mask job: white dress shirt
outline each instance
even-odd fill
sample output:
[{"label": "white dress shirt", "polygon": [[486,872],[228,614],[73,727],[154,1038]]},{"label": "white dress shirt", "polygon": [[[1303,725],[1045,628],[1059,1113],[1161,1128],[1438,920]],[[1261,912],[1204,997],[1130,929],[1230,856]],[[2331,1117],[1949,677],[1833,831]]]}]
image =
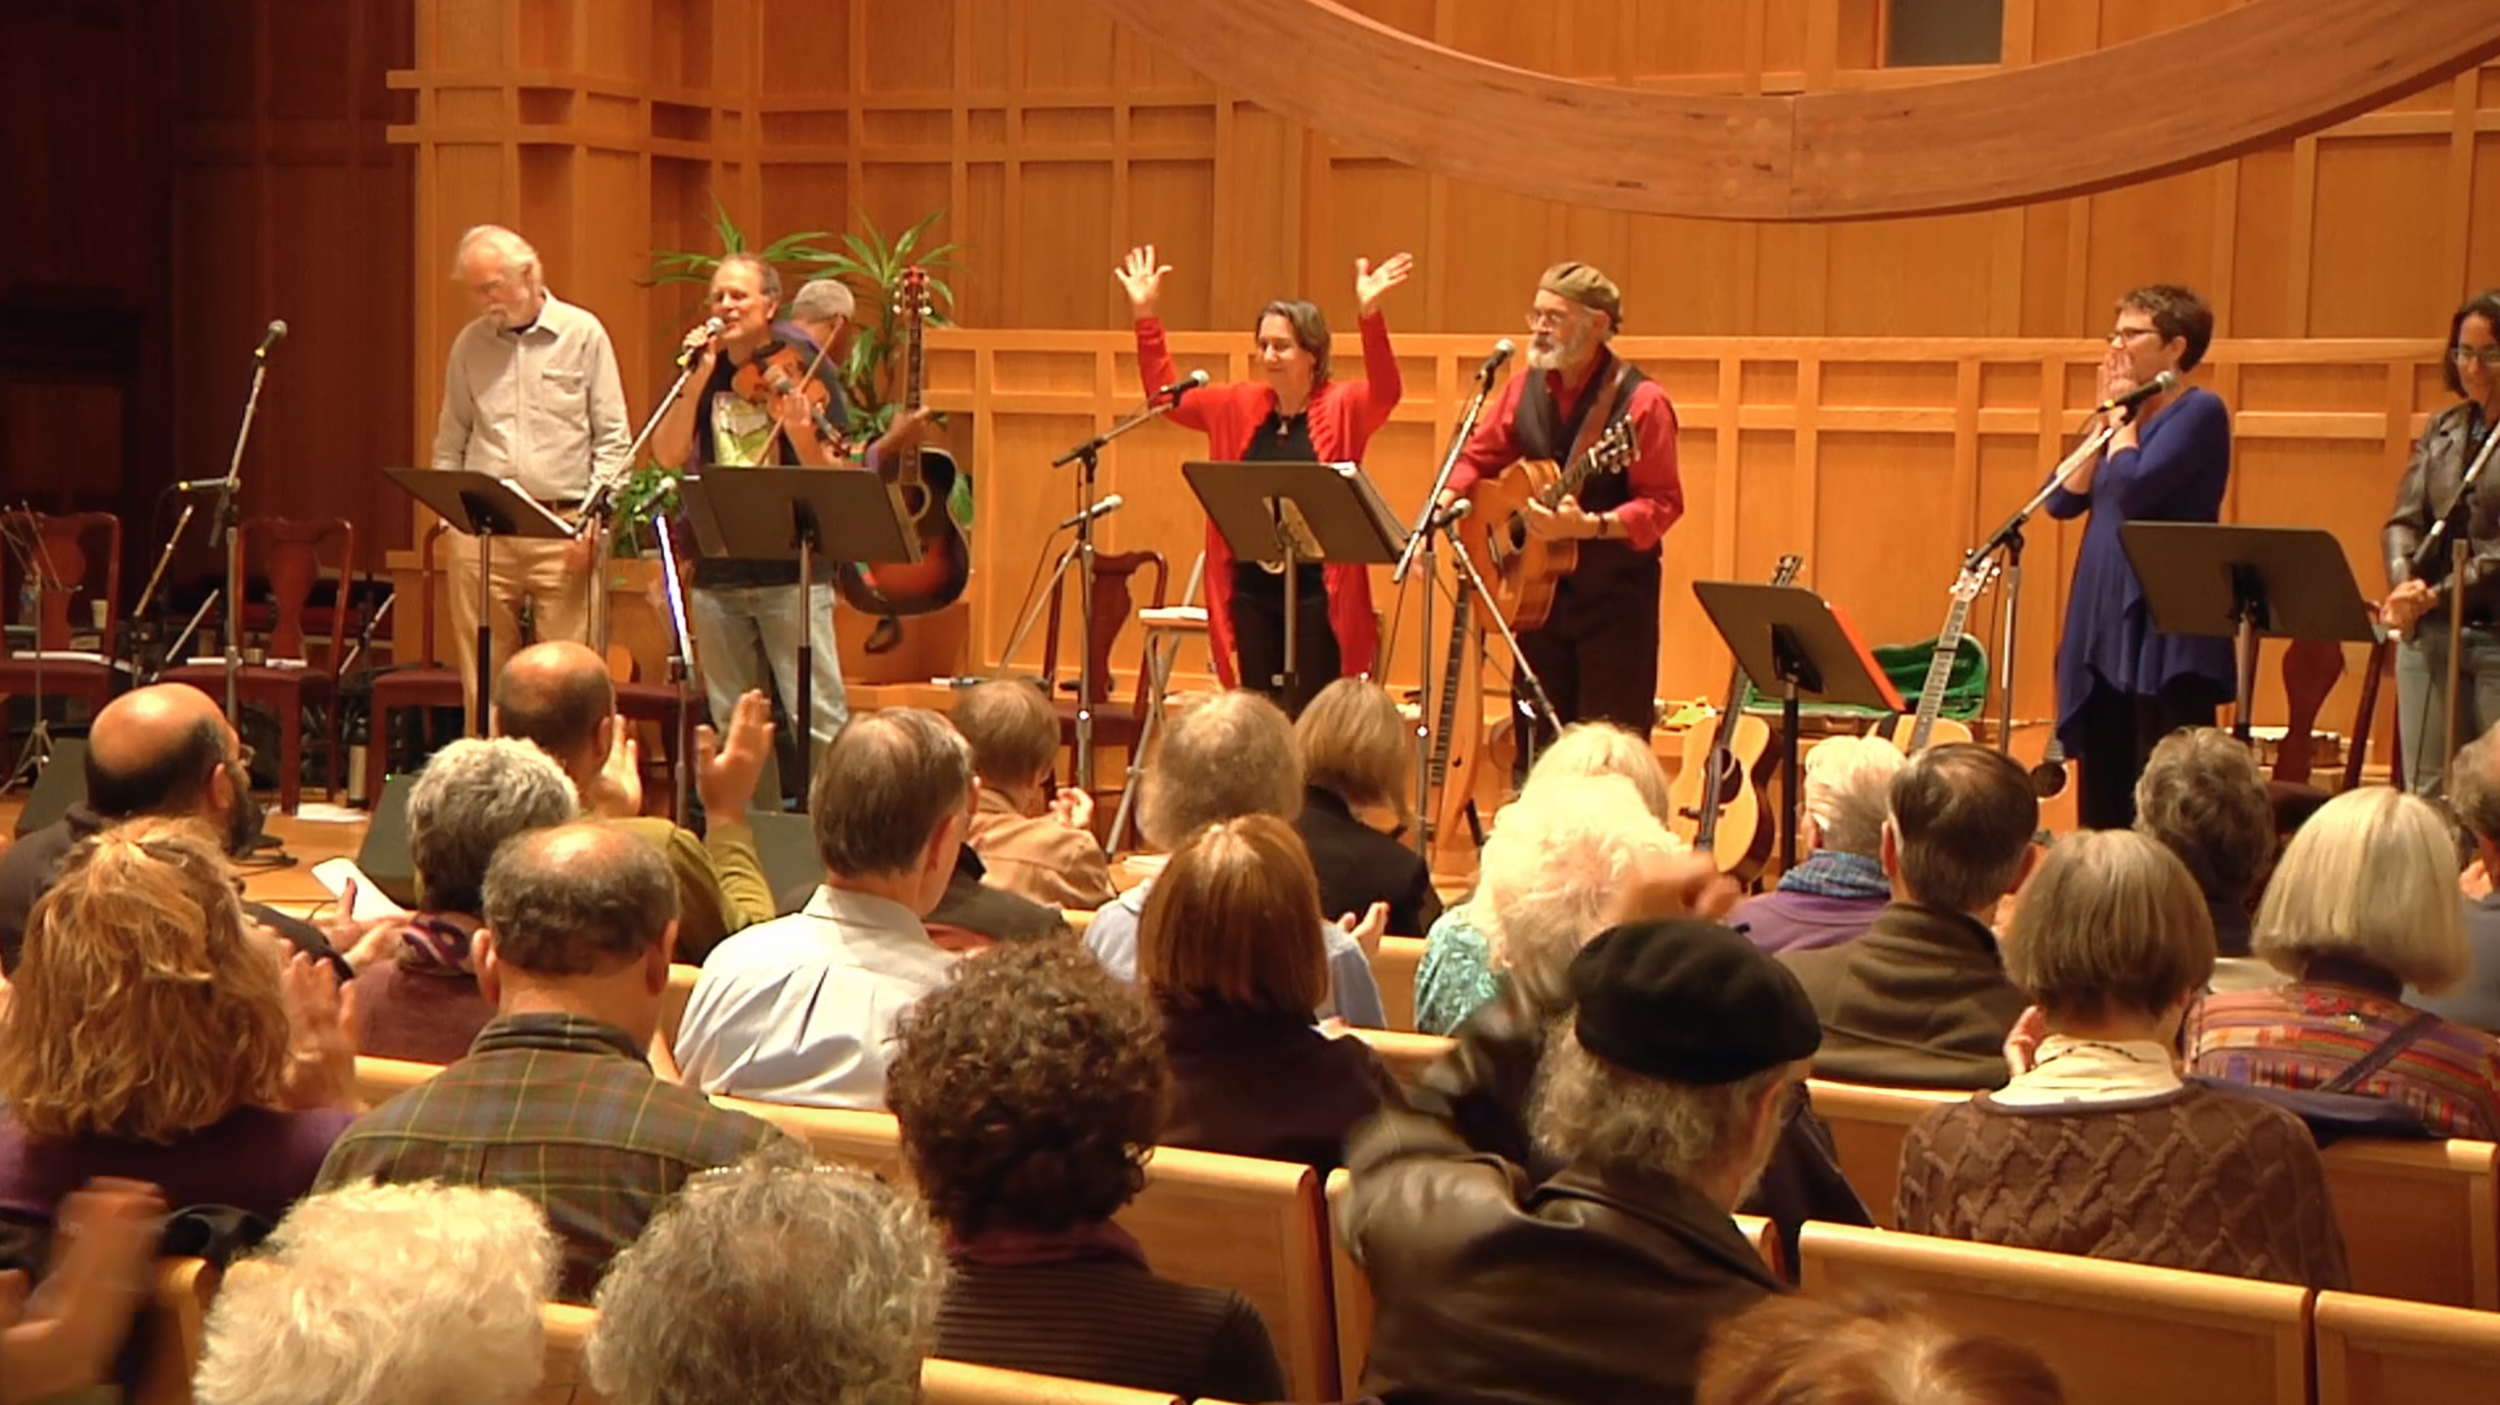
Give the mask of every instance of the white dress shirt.
[{"label": "white dress shirt", "polygon": [[958,958],[933,944],[921,920],[901,903],[821,885],[803,912],[745,928],[709,952],[687,1004],[673,1051],[687,1081],[708,1092],[813,1107],[882,1111],[895,1021],[919,998],[943,985]]},{"label": "white dress shirt", "polygon": [[475,319],[457,335],[449,353],[432,467],[444,470],[467,470],[511,478],[541,502],[577,502],[587,496],[594,481],[622,480],[631,440],[617,360],[605,329],[593,314],[547,294],[536,321],[518,332],[503,329],[490,315]]}]

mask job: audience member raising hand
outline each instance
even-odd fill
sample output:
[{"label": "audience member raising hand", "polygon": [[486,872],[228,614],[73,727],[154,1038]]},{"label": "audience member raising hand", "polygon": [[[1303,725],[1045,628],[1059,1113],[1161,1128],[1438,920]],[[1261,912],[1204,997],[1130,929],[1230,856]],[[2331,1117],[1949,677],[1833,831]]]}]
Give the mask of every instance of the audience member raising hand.
[{"label": "audience member raising hand", "polygon": [[53,1258],[40,1292],[32,1295],[23,1271],[0,1272],[0,1405],[42,1401],[103,1384],[150,1282],[148,1274],[165,1207],[154,1185],[100,1177],[61,1201],[53,1243]]}]

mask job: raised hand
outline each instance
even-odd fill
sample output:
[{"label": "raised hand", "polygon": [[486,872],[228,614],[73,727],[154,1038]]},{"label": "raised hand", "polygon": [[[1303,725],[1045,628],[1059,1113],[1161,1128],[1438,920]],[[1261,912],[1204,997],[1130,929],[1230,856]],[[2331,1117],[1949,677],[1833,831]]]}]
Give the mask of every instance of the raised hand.
[{"label": "raised hand", "polygon": [[760,690],[748,690],[734,704],[727,740],[718,742],[710,725],[698,727],[696,741],[697,789],[708,816],[737,821],[745,816],[766,760],[772,752],[773,727],[770,704]]},{"label": "raised hand", "polygon": [[42,1294],[31,1298],[23,1271],[0,1274],[0,1384],[0,1401],[30,1400],[81,1391],[109,1380],[112,1362],[151,1283],[152,1263],[165,1209],[158,1188],[142,1182],[97,1178],[64,1199],[57,1214],[51,1267]]},{"label": "raised hand", "polygon": [[1410,253],[1400,252],[1374,267],[1367,258],[1358,258],[1355,267],[1355,285],[1360,313],[1367,316],[1373,312],[1378,299],[1388,291],[1406,281],[1411,273],[1414,261]]},{"label": "raised hand", "polygon": [[284,1107],[294,1110],[356,1107],[353,992],[342,988],[332,965],[299,951],[290,956],[281,974],[281,994],[289,1025],[288,1065],[281,1077],[279,1095]]},{"label": "raised hand", "polygon": [[1061,788],[1050,803],[1049,810],[1066,828],[1090,833],[1095,809],[1094,802],[1089,792],[1076,788]]},{"label": "raised hand", "polygon": [[1342,914],[1337,924],[1354,937],[1367,959],[1376,958],[1389,920],[1388,903],[1376,901],[1365,911],[1359,922],[1353,913]]},{"label": "raised hand", "polygon": [[1142,319],[1156,315],[1161,278],[1170,271],[1170,266],[1157,264],[1155,245],[1148,244],[1131,250],[1113,275],[1130,299],[1134,318]]},{"label": "raised hand", "polygon": [[639,763],[639,746],[630,723],[620,715],[612,719],[611,747],[590,792],[580,797],[586,812],[597,817],[610,819],[629,818],[640,814],[643,800]]}]

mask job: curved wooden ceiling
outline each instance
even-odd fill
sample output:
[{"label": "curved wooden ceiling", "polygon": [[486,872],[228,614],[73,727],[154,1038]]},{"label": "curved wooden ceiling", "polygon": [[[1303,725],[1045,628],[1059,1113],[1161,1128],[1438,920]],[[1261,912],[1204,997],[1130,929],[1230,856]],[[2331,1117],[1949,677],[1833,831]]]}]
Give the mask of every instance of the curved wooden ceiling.
[{"label": "curved wooden ceiling", "polygon": [[1702,218],[1795,221],[1895,216],[2000,206],[2088,192],[2206,164],[2331,124],[2500,54],[2500,4],[2492,0],[2257,0],[2173,31],[2062,60],[1907,88],[1745,97],[1659,93],[1540,74],[1442,48],[1324,0],[1101,0],[1123,22],[1227,88],[1347,143],[1445,175],[1590,206]]}]

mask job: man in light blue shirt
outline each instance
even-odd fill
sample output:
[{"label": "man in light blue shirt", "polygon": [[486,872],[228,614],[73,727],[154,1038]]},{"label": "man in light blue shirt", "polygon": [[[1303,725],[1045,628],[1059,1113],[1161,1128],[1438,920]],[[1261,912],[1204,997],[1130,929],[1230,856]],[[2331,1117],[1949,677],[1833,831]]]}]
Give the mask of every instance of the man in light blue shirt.
[{"label": "man in light blue shirt", "polygon": [[968,749],[944,718],[921,708],[890,708],[856,719],[835,736],[813,778],[809,813],[826,880],[802,912],[749,927],[713,948],[690,995],[674,1050],[686,1080],[708,1092],[814,1107],[881,1110],[894,1023],[918,998],[945,983],[957,958],[933,944],[922,922],[944,894],[973,809],[974,787]]},{"label": "man in light blue shirt", "polygon": [[[1300,810],[1305,787],[1291,723],[1272,702],[1248,690],[1223,693],[1174,720],[1162,741],[1158,760],[1146,778],[1139,823],[1149,844],[1172,853],[1196,831],[1214,823],[1263,812],[1290,821]],[[1331,975],[1331,1005],[1316,1013],[1321,1017],[1337,1016],[1354,1026],[1384,1029],[1388,1022],[1362,940],[1340,923],[1323,923],[1321,931]],[[1098,911],[1086,929],[1085,942],[1109,972],[1129,981],[1137,979],[1139,922],[1153,882],[1149,879]],[[1376,905],[1356,930],[1376,940],[1386,920],[1386,905]]]}]

